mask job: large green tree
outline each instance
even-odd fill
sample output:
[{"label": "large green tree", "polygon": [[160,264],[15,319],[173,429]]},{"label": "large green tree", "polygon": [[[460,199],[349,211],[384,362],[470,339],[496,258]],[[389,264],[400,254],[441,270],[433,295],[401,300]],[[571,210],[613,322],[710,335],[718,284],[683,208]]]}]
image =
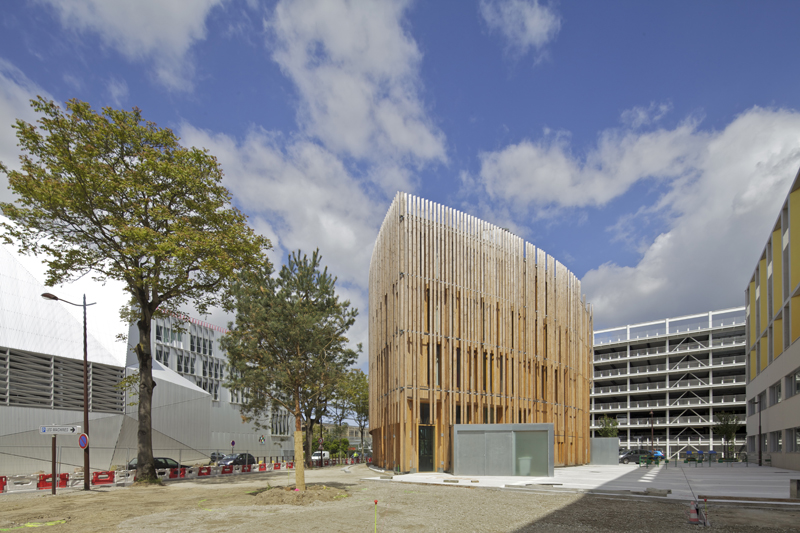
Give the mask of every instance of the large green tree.
[{"label": "large green tree", "polygon": [[231,195],[221,183],[223,173],[216,159],[203,149],[181,147],[175,133],[144,120],[138,108],[128,111],[105,108],[98,114],[86,103],[70,99],[65,109],[40,97],[31,104],[40,115],[35,126],[18,119],[14,127],[22,151],[20,171],[12,171],[0,162],[0,171],[8,176],[9,186],[20,198],[14,204],[0,204],[1,210],[14,223],[2,223],[5,242],[18,244],[23,253],[46,254],[47,284],[53,286],[88,275],[98,280],[114,279],[124,283],[131,300],[124,317],[138,325],[139,339],[134,348],[139,364],[137,477],[144,482],[156,479],[152,454],[152,398],[155,385],[152,374],[151,325],[153,317],[176,313],[180,307],[192,301],[199,313],[221,303],[220,294],[237,272],[263,262],[270,241],[255,235],[247,225],[245,216],[230,205]]},{"label": "large green tree", "polygon": [[364,432],[369,419],[369,394],[368,377],[361,369],[352,369],[349,374],[348,379],[349,383],[348,390],[349,406],[350,412],[359,429],[362,447],[364,442]]},{"label": "large green tree", "polygon": [[724,449],[726,458],[734,456],[734,447],[735,437],[742,424],[737,414],[729,412],[718,412],[714,415],[717,420],[714,427],[714,432],[724,438],[726,442]]},{"label": "large green tree", "polygon": [[302,424],[307,421],[307,439],[313,439],[310,423],[305,417],[307,412],[323,413],[317,409],[327,399],[345,371],[355,360],[358,352],[347,348],[348,340],[345,335],[354,322],[358,312],[346,301],[341,301],[335,291],[335,279],[321,265],[321,257],[317,249],[311,257],[294,251],[276,277],[269,263],[240,274],[239,281],[232,286],[231,294],[236,313],[236,323],[230,325],[230,331],[221,341],[233,370],[229,375],[228,386],[235,390],[249,390],[248,399],[241,406],[242,416],[258,425],[258,418],[269,412],[273,404],[281,405],[295,417],[295,439],[296,489],[305,490]]},{"label": "large green tree", "polygon": [[618,425],[618,421],[606,415],[602,415],[604,416],[597,420],[599,427],[598,433],[600,437],[617,437],[619,432]]}]

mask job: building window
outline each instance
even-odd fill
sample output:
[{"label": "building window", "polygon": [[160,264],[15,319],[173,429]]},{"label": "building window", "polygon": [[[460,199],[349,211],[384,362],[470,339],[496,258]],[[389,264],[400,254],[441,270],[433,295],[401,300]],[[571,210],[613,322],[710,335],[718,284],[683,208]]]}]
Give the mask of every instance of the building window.
[{"label": "building window", "polygon": [[748,412],[748,416],[752,416],[756,414],[757,413],[756,408],[756,402],[755,398],[749,400],[747,406]]},{"label": "building window", "polygon": [[209,355],[213,355],[213,341],[209,339],[208,344]]},{"label": "building window", "polygon": [[214,377],[217,379],[219,379],[219,366],[220,366],[218,361],[215,361],[214,366]]},{"label": "building window", "polygon": [[792,395],[800,394],[800,370],[797,370],[795,373],[789,376],[789,381],[787,389],[787,396]]},{"label": "building window", "polygon": [[195,358],[196,357],[192,356],[190,362],[190,368],[189,372],[194,375],[195,373]]},{"label": "building window", "polygon": [[177,357],[177,372],[182,373],[183,371],[183,358],[182,354],[178,354]]},{"label": "building window", "polygon": [[800,427],[796,427],[793,431],[794,435],[794,451],[800,453]]},{"label": "building window", "polygon": [[161,347],[157,347],[156,350],[156,359],[158,362],[162,362],[163,356],[163,350]]},{"label": "building window", "polygon": [[205,360],[203,360],[203,371],[202,373],[203,377],[208,377],[208,362]]},{"label": "building window", "polygon": [[781,396],[781,382],[779,381],[770,388],[770,406],[780,403],[782,399]]},{"label": "building window", "polygon": [[207,339],[203,338],[202,341],[202,351],[203,355],[207,355]]},{"label": "building window", "polygon": [[156,327],[156,340],[158,341],[162,341],[163,337],[162,332],[162,326],[158,325]]},{"label": "building window", "polygon": [[192,352],[196,352],[196,345],[195,336],[192,334],[190,334],[190,351]]},{"label": "building window", "polygon": [[773,452],[782,452],[782,431],[775,431],[771,433],[770,438],[771,442],[770,451]]},{"label": "building window", "polygon": [[218,401],[219,399],[219,384],[217,383],[215,383],[213,387],[213,399],[214,401]]}]

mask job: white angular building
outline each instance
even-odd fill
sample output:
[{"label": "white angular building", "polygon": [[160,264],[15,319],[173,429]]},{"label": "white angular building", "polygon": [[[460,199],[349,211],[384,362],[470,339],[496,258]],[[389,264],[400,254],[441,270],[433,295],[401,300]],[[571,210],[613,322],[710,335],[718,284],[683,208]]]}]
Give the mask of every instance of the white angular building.
[{"label": "white angular building", "polygon": [[620,445],[625,448],[648,448],[652,446],[670,456],[687,451],[723,451],[722,437],[714,434],[715,413],[727,412],[736,414],[742,421],[741,433],[734,442],[737,453],[745,446],[745,385],[746,357],[745,308],[741,307],[602,330],[594,332],[594,380],[591,398],[592,436],[598,436],[599,420],[605,415],[618,420]]},{"label": "white angular building", "polygon": [[[61,303],[42,299],[41,294],[50,291],[25,269],[8,248],[0,246],[0,476],[50,470],[51,438],[40,433],[40,425],[83,426],[83,325]],[[230,440],[236,440],[235,450],[268,459],[293,455],[292,420],[281,412],[271,418],[271,430],[254,430],[251,424],[244,424],[236,406],[223,386],[225,357],[216,347],[220,331],[201,324],[192,323],[188,328],[201,348],[183,345],[180,339],[173,342],[170,321],[158,321],[154,330],[162,327],[162,341],[154,339],[154,353],[162,362],[154,361],[153,434],[154,455],[184,462],[206,461],[212,451],[230,452]],[[136,408],[115,385],[138,367],[135,358],[128,368],[89,334],[88,338],[90,446],[91,470],[106,470],[112,465],[123,465],[136,455],[138,426]],[[71,472],[83,465],[83,455],[74,436],[58,436],[58,471]],[[204,338],[207,352],[202,352]]]}]

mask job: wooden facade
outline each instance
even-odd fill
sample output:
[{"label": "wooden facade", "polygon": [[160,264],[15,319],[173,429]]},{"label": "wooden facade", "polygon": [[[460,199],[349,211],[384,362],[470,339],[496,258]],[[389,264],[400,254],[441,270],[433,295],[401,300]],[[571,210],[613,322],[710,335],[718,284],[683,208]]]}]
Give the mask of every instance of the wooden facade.
[{"label": "wooden facade", "polygon": [[506,230],[456,210],[404,193],[397,194],[382,224],[371,258],[369,285],[369,351],[370,427],[375,465],[404,472],[452,470],[452,424],[517,423],[554,423],[556,466],[589,463],[590,394],[592,374],[592,310],[580,293],[580,281],[558,261]]}]

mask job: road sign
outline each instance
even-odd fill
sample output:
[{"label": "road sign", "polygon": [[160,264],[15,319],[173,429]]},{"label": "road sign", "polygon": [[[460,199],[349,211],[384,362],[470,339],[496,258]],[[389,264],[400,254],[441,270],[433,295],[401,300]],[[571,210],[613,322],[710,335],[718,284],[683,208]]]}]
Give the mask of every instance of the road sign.
[{"label": "road sign", "polygon": [[230,444],[232,448],[233,447],[235,446],[235,440],[232,440]]},{"label": "road sign", "polygon": [[259,443],[263,445],[264,443],[265,445],[266,440],[264,435],[261,435],[259,438]]},{"label": "road sign", "polygon": [[321,444],[323,443],[323,439],[321,438],[318,439],[318,444],[322,445]]},{"label": "road sign", "polygon": [[88,435],[84,433],[82,433],[79,437],[78,443],[79,443],[80,448],[85,450],[88,446]]},{"label": "road sign", "polygon": [[74,434],[80,432],[81,426],[40,426],[40,434]]}]

